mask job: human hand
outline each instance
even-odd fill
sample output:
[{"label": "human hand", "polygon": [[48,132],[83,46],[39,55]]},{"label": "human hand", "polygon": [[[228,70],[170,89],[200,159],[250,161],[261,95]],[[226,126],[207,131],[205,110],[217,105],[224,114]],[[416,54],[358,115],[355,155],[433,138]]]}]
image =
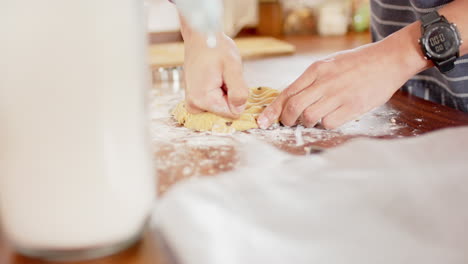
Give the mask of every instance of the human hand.
[{"label": "human hand", "polygon": [[185,79],[186,103],[187,110],[192,113],[197,113],[206,111],[218,114],[225,117],[236,118],[244,111],[246,102],[249,94],[249,90],[243,76],[242,63],[238,50],[233,40],[221,32],[217,37],[217,44],[215,48],[209,48],[207,45],[206,36],[193,32],[187,33],[187,28],[184,33],[185,47],[184,75]]},{"label": "human hand", "polygon": [[403,61],[399,61],[399,57],[387,43],[379,42],[363,46],[357,49],[336,53],[325,59],[313,63],[300,77],[281,93],[278,97],[259,117],[258,123],[261,128],[267,128],[276,120],[280,119],[285,126],[292,126],[300,122],[307,127],[314,127],[319,121],[327,129],[334,129],[385,103],[414,73],[404,68]]}]

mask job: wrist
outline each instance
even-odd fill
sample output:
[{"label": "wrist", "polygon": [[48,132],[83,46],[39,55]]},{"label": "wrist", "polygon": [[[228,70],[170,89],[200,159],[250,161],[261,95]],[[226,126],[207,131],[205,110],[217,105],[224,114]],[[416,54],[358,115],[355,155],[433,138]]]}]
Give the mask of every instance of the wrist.
[{"label": "wrist", "polygon": [[434,66],[431,60],[426,60],[418,41],[421,37],[421,25],[419,21],[417,21],[387,37],[381,41],[381,45],[384,47],[385,53],[389,55],[392,59],[392,63],[396,63],[403,72],[401,73],[407,76],[405,77],[408,79],[420,72]]},{"label": "wrist", "polygon": [[[182,36],[185,43],[193,43],[191,44],[201,43],[201,45],[208,45],[207,42],[208,35],[199,32],[190,27],[190,26],[183,17],[182,15],[179,15],[180,19],[181,31]],[[219,32],[215,34],[215,35],[217,43],[222,43],[222,40],[227,37],[223,32]]]},{"label": "wrist", "polygon": [[188,40],[192,37],[192,33],[193,31],[189,25],[186,21],[184,17],[180,14],[179,13],[180,29],[181,33],[184,40],[184,41]]}]

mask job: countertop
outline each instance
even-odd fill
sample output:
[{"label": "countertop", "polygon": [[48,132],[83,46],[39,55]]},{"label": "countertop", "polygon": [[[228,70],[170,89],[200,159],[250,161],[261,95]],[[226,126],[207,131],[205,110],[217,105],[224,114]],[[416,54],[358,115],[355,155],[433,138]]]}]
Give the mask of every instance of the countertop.
[{"label": "countertop", "polygon": [[[156,82],[152,91],[152,113],[151,136],[157,168],[158,182],[158,192],[161,196],[176,183],[185,179],[195,177],[216,176],[223,172],[235,169],[240,158],[236,145],[240,143],[243,136],[255,137],[294,155],[307,155],[334,147],[356,137],[370,137],[388,139],[416,136],[443,128],[468,125],[468,114],[447,107],[423,100],[402,92],[397,92],[386,105],[336,131],[326,131],[319,128],[311,129],[295,128],[248,132],[230,136],[210,135],[203,133],[188,132],[183,128],[177,127],[168,114],[169,109],[182,98],[183,84],[178,82],[166,83]],[[365,34],[351,34],[344,37],[321,38],[308,36],[298,37],[287,37],[283,38],[297,47],[297,55],[249,61],[245,63],[246,79],[251,86],[263,85],[281,89],[294,79],[313,60],[335,51],[357,47],[370,41],[369,34]],[[91,264],[151,264],[176,263],[176,259],[170,253],[170,246],[166,245],[156,231],[148,230],[140,243],[119,254],[98,260],[74,263]],[[44,264],[49,262],[31,259],[15,254],[2,235],[0,238],[0,264]]]}]

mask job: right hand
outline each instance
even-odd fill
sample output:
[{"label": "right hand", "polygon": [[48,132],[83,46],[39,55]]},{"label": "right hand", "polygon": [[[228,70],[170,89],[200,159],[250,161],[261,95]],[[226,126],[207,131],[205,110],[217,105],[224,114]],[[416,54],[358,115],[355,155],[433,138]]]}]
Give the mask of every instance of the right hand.
[{"label": "right hand", "polygon": [[273,103],[265,109],[258,119],[259,126],[264,129],[269,127],[274,121],[280,119],[285,126],[291,126],[301,123],[307,127],[314,127],[320,120],[325,129],[334,129],[387,102],[391,97],[414,73],[401,58],[400,46],[388,40],[362,46],[356,49],[335,53],[325,59],[314,62],[301,76],[279,95]]},{"label": "right hand", "polygon": [[185,54],[184,69],[186,100],[186,108],[190,113],[211,112],[223,116],[231,118],[238,118],[245,108],[245,105],[249,95],[249,90],[243,76],[242,63],[238,50],[233,40],[221,32],[217,37],[217,46],[214,48],[208,48],[205,36],[193,31],[188,32],[187,25],[183,26],[183,32],[185,44]]}]

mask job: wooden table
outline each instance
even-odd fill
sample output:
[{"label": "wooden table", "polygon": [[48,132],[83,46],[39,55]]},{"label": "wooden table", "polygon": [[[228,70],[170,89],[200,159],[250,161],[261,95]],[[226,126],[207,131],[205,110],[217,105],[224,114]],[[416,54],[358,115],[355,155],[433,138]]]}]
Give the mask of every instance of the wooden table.
[{"label": "wooden table", "polygon": [[[386,139],[415,136],[443,128],[468,125],[468,114],[420,99],[402,92],[397,92],[385,106],[388,111],[393,111],[394,115],[381,117],[378,113],[373,118],[378,122],[391,122],[398,127],[390,133],[373,136]],[[237,151],[234,145],[228,144],[224,146],[224,155],[210,156],[213,151],[219,150],[220,146],[204,147],[186,145],[182,152],[195,167],[190,168],[190,173],[186,173],[179,165],[167,166],[174,149],[188,139],[183,137],[164,140],[153,135],[156,163],[167,165],[158,167],[159,181],[159,191],[161,195],[171,186],[177,182],[190,177],[211,176],[234,169],[238,158]],[[296,77],[299,69],[308,63],[307,58],[316,57],[337,50],[359,46],[369,41],[369,35],[350,35],[345,37],[325,38],[303,37],[291,37],[285,39],[298,46],[299,55],[263,61],[257,61],[246,63],[247,79],[253,82],[266,80],[273,83],[290,81]],[[121,253],[110,257],[92,261],[79,262],[83,264],[161,264],[177,263],[168,248],[156,231],[148,230],[140,243]],[[358,133],[344,134],[328,132],[333,136],[318,139],[298,145],[294,136],[280,142],[265,140],[281,149],[296,155],[303,155],[308,153],[312,147],[330,148],[343,143],[352,138],[370,135],[363,135]],[[15,254],[4,238],[0,235],[0,264],[45,264],[50,262],[31,259]],[[155,84],[159,94],[168,94],[178,92],[173,88],[182,86],[178,84],[164,85],[167,90],[162,89],[160,84]],[[279,66],[283,69],[287,69],[297,67],[297,70],[285,71],[280,74],[272,72]],[[307,134],[312,132],[303,132],[304,138],[309,138]],[[158,119],[154,123],[170,121]],[[206,164],[202,164],[204,160],[211,160]],[[317,136],[313,133],[310,138]],[[265,65],[272,67],[265,69]]]}]

